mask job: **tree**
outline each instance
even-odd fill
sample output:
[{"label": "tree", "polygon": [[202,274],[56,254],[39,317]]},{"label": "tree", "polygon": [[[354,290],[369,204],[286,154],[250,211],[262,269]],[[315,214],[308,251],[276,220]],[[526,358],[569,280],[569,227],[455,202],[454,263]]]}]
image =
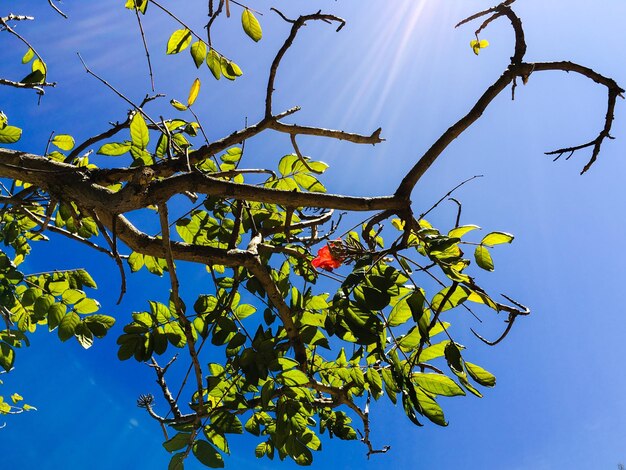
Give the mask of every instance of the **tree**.
[{"label": "tree", "polygon": [[[145,41],[143,21],[158,10],[169,15],[173,26],[164,42],[166,54],[190,54],[202,78],[191,81],[187,100],[172,100],[168,115],[160,103],[164,98],[153,92],[138,103],[83,61],[86,72],[128,104],[127,117],[77,144],[69,134],[52,135],[42,155],[0,148],[0,174],[7,182],[3,197],[2,303],[6,326],[1,338],[2,364],[7,372],[13,367],[16,350],[38,326],[55,330],[62,341],[74,338],[88,348],[118,321],[126,324],[118,339],[120,359],[146,362],[154,369],[159,385],[159,402],[151,395],[141,396],[138,402],[162,427],[174,469],[191,453],[206,466],[221,466],[228,449],[227,434],[245,431],[260,436],[256,455],[288,457],[307,465],[321,445],[320,434],[364,441],[368,455],[388,448],[371,442],[369,412],[372,400],[387,399],[402,406],[408,418],[419,425],[424,418],[443,426],[447,422],[435,397],[480,394],[479,386],[493,387],[496,377],[467,359],[472,352],[459,344],[445,312],[454,308],[473,310],[472,304],[507,315],[503,334],[487,344],[495,345],[507,336],[517,318],[530,311],[514,299],[495,300],[477,283],[473,264],[489,272],[495,269],[490,248],[514,240],[511,234],[495,231],[469,242],[477,225],[461,225],[461,205],[450,230],[436,230],[425,218],[457,188],[419,215],[410,201],[414,187],[447,146],[476,121],[496,96],[539,71],[574,71],[604,87],[608,94],[606,119],[599,135],[589,142],[550,152],[557,156],[589,148],[592,155],[583,172],[593,164],[610,132],[616,99],[623,91],[613,80],[574,62],[525,62],[525,39],[521,23],[508,1],[460,22],[483,21],[469,46],[476,55],[488,45],[481,32],[496,19],[508,19],[516,36],[511,63],[468,113],[442,134],[400,181],[393,194],[381,197],[354,197],[326,194],[321,175],[328,166],[303,155],[297,143],[303,135],[362,144],[381,144],[381,129],[364,134],[287,123],[299,109],[275,109],[275,84],[283,57],[297,47],[296,39],[306,24],[329,23],[341,30],[344,20],[322,11],[293,18],[276,12],[291,28],[271,64],[261,119],[225,137],[212,139],[193,109],[200,92],[213,79],[238,80],[243,70],[210,38],[214,27],[237,10],[244,32],[256,42],[264,36],[255,10],[234,2],[211,2],[206,34],[189,26],[188,19],[151,0],[126,3]],[[88,289],[97,286],[92,276],[80,269],[32,274],[20,268],[33,243],[46,240],[46,232],[88,245],[114,260],[120,273],[120,302],[126,292],[126,274],[144,269],[169,281],[170,295],[148,296],[146,310],[128,317],[103,315]],[[22,79],[2,79],[2,84],[43,93],[53,87],[44,56],[15,27],[28,16],[8,15],[1,22],[6,38],[22,43],[30,73]],[[270,130],[289,136],[291,147],[275,168],[249,168],[245,142],[265,136]],[[191,299],[186,295],[187,283],[179,274],[185,261],[205,267],[214,287]],[[176,351],[189,363],[188,379],[173,385],[165,375]],[[5,144],[19,143],[22,130],[4,117],[0,137]],[[96,168],[90,150],[110,159]],[[346,225],[334,211],[351,211],[350,225]],[[340,283],[331,297],[324,276]],[[146,64],[151,78],[150,50],[146,45]]]}]

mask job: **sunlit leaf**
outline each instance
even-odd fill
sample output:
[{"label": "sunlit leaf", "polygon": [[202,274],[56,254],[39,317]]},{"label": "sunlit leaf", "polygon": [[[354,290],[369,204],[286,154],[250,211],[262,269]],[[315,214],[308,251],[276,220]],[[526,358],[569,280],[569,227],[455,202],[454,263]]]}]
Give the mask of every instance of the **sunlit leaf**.
[{"label": "sunlit leaf", "polygon": [[167,44],[166,50],[166,54],[176,54],[182,51],[188,47],[192,39],[192,34],[190,30],[186,29],[181,29],[174,31],[170,37]]},{"label": "sunlit leaf", "polygon": [[130,125],[130,133],[132,144],[132,146],[136,147],[140,149],[146,149],[149,142],[149,132],[145,120],[143,116],[140,112],[135,112],[131,120]]},{"label": "sunlit leaf", "polygon": [[33,49],[31,48],[29,48],[25,54],[22,59],[22,63],[25,64],[31,61],[35,55]]},{"label": "sunlit leaf", "polygon": [[132,143],[127,141],[122,143],[108,143],[101,146],[97,153],[97,154],[109,156],[121,156],[127,153],[131,149]]},{"label": "sunlit leaf", "polygon": [[476,225],[463,225],[465,226],[460,226],[453,229],[449,231],[448,236],[450,238],[460,238],[471,231],[478,229],[480,229],[480,227]]},{"label": "sunlit leaf", "polygon": [[478,55],[481,49],[483,49],[489,46],[489,42],[486,40],[472,40],[471,42],[470,40],[470,45],[474,53],[474,54]]},{"label": "sunlit leaf", "polygon": [[73,149],[75,144],[74,138],[69,135],[55,135],[51,142],[52,144],[56,146],[62,150],[69,151]]},{"label": "sunlit leaf", "polygon": [[257,43],[262,37],[262,30],[261,26],[259,22],[255,16],[252,11],[246,8],[243,12],[241,20],[243,28],[246,34]]},{"label": "sunlit leaf", "polygon": [[491,387],[495,386],[496,382],[496,377],[492,374],[479,366],[465,361],[465,365],[470,376],[479,384],[487,387]]},{"label": "sunlit leaf", "polygon": [[185,111],[189,108],[187,106],[177,100],[171,98],[170,103],[176,110],[181,111]]},{"label": "sunlit leaf", "polygon": [[218,80],[221,78],[221,57],[214,49],[210,49],[207,55],[206,60],[207,65],[214,77]]},{"label": "sunlit leaf", "polygon": [[[467,287],[459,285],[452,285],[454,286],[447,287],[443,289],[432,298],[431,305],[431,309],[435,312],[440,311],[442,312],[455,307],[463,303],[468,298],[470,291]],[[444,300],[445,300],[445,304],[441,305]]]},{"label": "sunlit leaf", "polygon": [[17,142],[21,137],[22,133],[22,129],[14,126],[7,125],[0,129],[0,143],[9,144]]},{"label": "sunlit leaf", "polygon": [[202,41],[197,41],[191,45],[190,52],[195,64],[197,68],[200,68],[205,59],[206,55],[206,44]]},{"label": "sunlit leaf", "polygon": [[465,393],[459,385],[446,375],[434,373],[415,373],[412,377],[416,384],[426,391],[437,395],[452,396],[465,395]]},{"label": "sunlit leaf", "polygon": [[494,271],[494,265],[493,260],[489,251],[484,245],[480,245],[476,247],[474,255],[476,262],[479,267],[488,271]]},{"label": "sunlit leaf", "polygon": [[508,233],[502,232],[491,232],[482,239],[481,244],[489,246],[493,246],[499,244],[510,243],[514,240],[514,236]]},{"label": "sunlit leaf", "polygon": [[191,106],[196,100],[200,90],[201,84],[200,80],[197,77],[192,84],[189,94],[187,104],[187,106]]}]

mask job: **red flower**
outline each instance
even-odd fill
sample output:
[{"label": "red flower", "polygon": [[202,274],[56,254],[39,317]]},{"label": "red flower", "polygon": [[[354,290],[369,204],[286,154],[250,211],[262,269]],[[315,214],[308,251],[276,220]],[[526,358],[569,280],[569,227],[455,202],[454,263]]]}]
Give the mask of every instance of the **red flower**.
[{"label": "red flower", "polygon": [[313,259],[311,263],[314,267],[323,269],[327,271],[331,271],[336,268],[340,267],[342,263],[342,259],[334,257],[332,255],[328,245],[326,245],[319,249],[318,252],[317,257]]}]

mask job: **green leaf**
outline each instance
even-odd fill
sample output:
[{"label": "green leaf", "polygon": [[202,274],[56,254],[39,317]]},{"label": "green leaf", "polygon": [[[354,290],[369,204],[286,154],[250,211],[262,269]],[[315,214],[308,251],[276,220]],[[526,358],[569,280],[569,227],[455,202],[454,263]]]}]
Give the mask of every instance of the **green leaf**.
[{"label": "green leaf", "polygon": [[210,49],[207,55],[206,60],[207,65],[214,77],[218,80],[221,78],[221,57],[214,49]]},{"label": "green leaf", "polygon": [[178,433],[167,441],[162,444],[165,449],[169,452],[174,452],[182,449],[186,447],[190,442],[190,438],[191,434],[189,433]]},{"label": "green leaf", "polygon": [[43,295],[35,300],[33,308],[34,314],[41,318],[42,318],[46,315],[51,305],[53,305],[55,301],[54,297],[50,295]]},{"label": "green leaf", "polygon": [[144,265],[144,258],[143,254],[136,252],[132,252],[127,261],[131,270],[131,272],[136,272],[140,270]]},{"label": "green leaf", "polygon": [[185,29],[176,30],[170,37],[167,44],[166,50],[166,54],[176,54],[182,51],[188,47],[192,39],[192,35],[191,31],[185,28]]},{"label": "green leaf", "polygon": [[41,84],[45,82],[45,73],[40,70],[34,70],[20,81],[26,84]]},{"label": "green leaf", "polygon": [[479,267],[488,271],[494,271],[494,264],[491,255],[486,247],[482,245],[476,247],[474,255],[476,261]]},{"label": "green leaf", "polygon": [[309,383],[309,379],[305,373],[297,369],[292,369],[282,373],[279,377],[283,384],[290,386],[294,386],[303,385]]},{"label": "green leaf", "polygon": [[485,293],[476,291],[472,291],[469,296],[467,300],[472,302],[484,304],[497,311],[499,311],[499,309],[495,302]]},{"label": "green leaf", "polygon": [[144,262],[146,267],[150,273],[160,276],[162,276],[164,272],[163,268],[160,264],[158,259],[154,257],[150,256],[144,256]]},{"label": "green leaf", "polygon": [[168,470],[184,470],[184,461],[186,457],[186,453],[182,452],[181,453],[175,454],[171,459],[168,465]]},{"label": "green leaf", "polygon": [[205,59],[206,55],[206,44],[202,41],[198,41],[191,45],[190,52],[195,64],[197,68],[200,68]]},{"label": "green leaf", "polygon": [[265,455],[271,452],[272,447],[270,443],[268,442],[263,442],[259,444],[258,444],[255,449],[255,454],[257,458],[261,458]]},{"label": "green leaf", "polygon": [[97,154],[109,156],[121,156],[125,154],[130,150],[132,145],[131,142],[126,141],[122,143],[108,143],[101,146],[97,153]]},{"label": "green leaf", "polygon": [[[443,289],[434,296],[431,302],[431,309],[435,312],[440,311],[442,312],[456,307],[464,302],[468,297],[471,291],[467,287],[456,284],[454,285]],[[446,300],[446,304],[440,307],[445,298]],[[451,289],[453,293],[448,294]]]},{"label": "green leaf", "polygon": [[262,30],[261,26],[259,22],[252,12],[247,8],[243,11],[241,20],[243,28],[246,34],[257,43],[262,37]]},{"label": "green leaf", "polygon": [[491,232],[482,239],[481,244],[489,246],[493,246],[499,244],[510,243],[514,240],[514,236],[508,233],[502,232]]},{"label": "green leaf", "polygon": [[406,322],[412,315],[412,313],[408,303],[407,303],[406,299],[403,299],[394,306],[389,316],[388,321],[388,325],[392,327],[400,326]]},{"label": "green leaf", "polygon": [[318,436],[311,430],[306,430],[303,434],[300,439],[307,447],[313,450],[320,450],[322,445],[320,440]]},{"label": "green leaf", "polygon": [[229,80],[235,80],[237,76],[234,73],[234,69],[230,66],[230,62],[226,57],[222,56],[220,58],[220,67],[222,75]]},{"label": "green leaf", "polygon": [[75,305],[74,308],[75,311],[80,314],[88,314],[96,312],[100,309],[100,304],[96,300],[89,298],[84,298]]},{"label": "green leaf", "polygon": [[496,377],[492,374],[479,366],[468,362],[465,362],[466,367],[469,374],[475,381],[481,385],[488,387],[493,387],[496,383]]},{"label": "green leaf", "polygon": [[420,410],[424,416],[426,416],[430,421],[441,426],[447,426],[448,423],[445,420],[444,414],[441,408],[435,400],[425,392],[418,387],[415,391]]},{"label": "green leaf", "polygon": [[8,373],[12,368],[14,363],[15,355],[14,350],[6,343],[2,342],[0,345],[0,366]]},{"label": "green leaf", "polygon": [[233,434],[243,434],[243,425],[239,419],[235,414],[224,411],[222,412],[213,412],[212,424],[216,431],[224,434],[228,433]]},{"label": "green leaf", "polygon": [[465,395],[465,393],[461,387],[452,379],[445,375],[434,373],[413,373],[413,379],[417,385],[426,391],[437,395],[452,396]]},{"label": "green leaf", "polygon": [[75,142],[73,136],[60,134],[55,136],[54,137],[51,142],[52,144],[65,151],[69,151],[73,149],[75,145]]},{"label": "green leaf", "polygon": [[132,146],[136,147],[143,150],[146,149],[149,142],[149,132],[144,118],[142,114],[137,111],[133,116],[130,123],[130,133],[132,144]]},{"label": "green leaf", "polygon": [[242,320],[255,313],[257,308],[253,306],[248,304],[240,304],[234,311],[235,316],[240,320]]},{"label": "green leaf", "polygon": [[243,71],[241,69],[236,63],[232,61],[228,61],[227,68],[227,73],[232,76],[237,77],[238,77],[243,75]]},{"label": "green leaf", "polygon": [[207,425],[209,426],[205,426],[203,430],[206,438],[211,443],[218,449],[227,454],[230,454],[229,446],[226,437],[222,434],[214,430],[211,425]]},{"label": "green leaf", "polygon": [[22,133],[22,129],[14,126],[6,125],[5,127],[0,129],[0,143],[5,144],[9,144],[17,142],[21,137]]},{"label": "green leaf", "polygon": [[95,289],[97,286],[95,282],[88,272],[83,269],[79,269],[74,273],[80,280],[84,286],[90,287]]},{"label": "green leaf", "polygon": [[59,325],[58,330],[58,335],[61,341],[65,342],[74,335],[76,328],[81,322],[80,317],[74,312],[70,312],[63,317]]},{"label": "green leaf", "polygon": [[69,289],[69,282],[66,280],[61,280],[59,281],[50,282],[47,286],[47,291],[48,289],[49,293],[55,296],[61,295],[62,294],[67,290]]},{"label": "green leaf", "polygon": [[423,319],[424,311],[425,296],[425,292],[421,288],[417,288],[406,300],[408,306],[409,306],[411,313],[413,319],[416,323]]},{"label": "green leaf", "polygon": [[450,341],[445,345],[444,354],[450,368],[456,373],[464,373],[463,362],[459,347],[454,342]]},{"label": "green leaf", "polygon": [[460,238],[471,231],[478,229],[480,229],[480,227],[476,225],[463,225],[465,226],[460,226],[453,229],[449,231],[448,236],[450,238]]},{"label": "green leaf", "polygon": [[201,440],[195,440],[192,446],[193,453],[198,460],[203,464],[211,468],[224,468],[224,463],[223,459],[221,455],[212,445],[205,441]]},{"label": "green leaf", "polygon": [[93,334],[90,329],[86,326],[84,322],[80,322],[82,323],[76,326],[75,334],[76,338],[81,346],[85,349],[89,349],[93,344]]},{"label": "green leaf", "polygon": [[66,305],[59,303],[55,303],[49,307],[48,312],[48,327],[50,331],[54,330],[60,323],[66,314]]}]

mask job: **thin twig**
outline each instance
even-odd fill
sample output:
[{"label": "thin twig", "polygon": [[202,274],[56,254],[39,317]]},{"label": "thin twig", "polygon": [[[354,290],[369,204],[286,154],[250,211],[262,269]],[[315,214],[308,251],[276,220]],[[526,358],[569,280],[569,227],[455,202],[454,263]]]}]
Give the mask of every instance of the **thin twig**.
[{"label": "thin twig", "polygon": [[141,36],[144,49],[146,55],[152,91],[154,92],[155,88],[153,72],[149,51],[141,19],[138,8],[134,8],[134,10],[138,24]]},{"label": "thin twig", "polygon": [[60,15],[64,18],[67,19],[68,17],[65,13],[60,10],[53,2],[53,0],[48,0],[49,5]]}]

